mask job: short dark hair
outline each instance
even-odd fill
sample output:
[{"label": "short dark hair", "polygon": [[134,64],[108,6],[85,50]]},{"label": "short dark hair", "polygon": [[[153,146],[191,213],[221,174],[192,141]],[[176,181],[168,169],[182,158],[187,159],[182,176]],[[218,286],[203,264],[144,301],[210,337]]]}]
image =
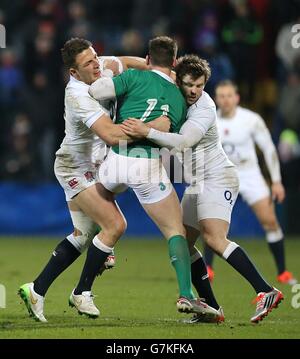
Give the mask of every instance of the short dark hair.
[{"label": "short dark hair", "polygon": [[204,76],[206,84],[211,75],[211,70],[208,62],[205,60],[196,55],[192,54],[190,55],[186,55],[182,57],[179,58],[177,64],[175,68],[176,76],[177,81],[182,82],[182,80],[185,75],[189,75],[191,76],[193,80],[195,80],[202,76]]},{"label": "short dark hair", "polygon": [[176,40],[166,36],[161,36],[151,39],[149,42],[149,52],[150,60],[153,65],[171,68],[176,57],[177,53],[177,44]]},{"label": "short dark hair", "polygon": [[76,56],[93,45],[92,44],[91,42],[85,39],[79,38],[72,38],[66,42],[61,50],[62,58],[65,65],[69,70],[72,67],[76,68]]},{"label": "short dark hair", "polygon": [[233,87],[236,93],[239,93],[239,90],[237,85],[234,81],[227,79],[225,80],[223,80],[217,83],[217,85],[215,87],[215,91],[216,91],[218,87],[230,86]]}]

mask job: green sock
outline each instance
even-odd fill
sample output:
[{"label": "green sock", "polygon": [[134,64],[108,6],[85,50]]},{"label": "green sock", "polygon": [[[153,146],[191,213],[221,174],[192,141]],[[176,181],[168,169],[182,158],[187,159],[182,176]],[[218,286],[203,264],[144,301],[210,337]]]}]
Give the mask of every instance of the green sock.
[{"label": "green sock", "polygon": [[191,277],[191,265],[190,256],[186,239],[180,235],[176,235],[168,239],[169,254],[172,264],[176,272],[180,295],[181,296],[191,299],[195,298],[192,290]]}]

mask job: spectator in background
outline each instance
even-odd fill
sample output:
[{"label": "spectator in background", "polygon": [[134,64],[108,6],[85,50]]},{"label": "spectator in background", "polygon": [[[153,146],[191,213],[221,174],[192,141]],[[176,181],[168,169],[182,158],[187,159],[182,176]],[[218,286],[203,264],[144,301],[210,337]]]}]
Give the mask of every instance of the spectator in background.
[{"label": "spectator in background", "polygon": [[34,181],[37,177],[36,164],[35,157],[32,145],[32,139],[31,124],[29,119],[24,113],[19,113],[15,118],[13,126],[12,126],[9,138],[9,144],[8,149],[1,160],[1,174],[0,178],[3,180],[26,181]]},{"label": "spectator in background", "polygon": [[121,43],[121,52],[125,53],[129,53],[134,56],[143,57],[145,53],[145,49],[144,45],[145,43],[144,38],[143,38],[141,33],[136,30],[132,29],[124,32],[122,36]]},{"label": "spectator in background", "polygon": [[246,0],[231,0],[231,4],[233,8],[234,13],[232,18],[229,22],[225,24],[222,30],[222,38],[226,46],[230,58],[236,72],[236,82],[238,83],[241,93],[242,98],[248,103],[252,100],[257,73],[256,72],[256,64],[257,46],[261,43],[263,35],[262,28],[253,15],[249,6]]},{"label": "spectator in background", "polygon": [[214,90],[217,84],[221,81],[227,79],[233,80],[235,77],[235,72],[231,62],[230,58],[224,53],[219,52],[218,41],[216,37],[210,34],[206,34],[202,36],[201,43],[200,41],[201,45],[198,50],[199,54],[209,62],[212,70],[212,75],[209,82],[206,84],[205,91],[209,93],[211,97],[214,96]]},{"label": "spectator in background", "polygon": [[33,78],[31,83],[23,94],[22,101],[22,108],[29,116],[34,128],[34,141],[38,150],[37,152],[41,166],[41,178],[45,180],[54,179],[53,169],[55,146],[55,126],[56,120],[64,110],[57,105],[60,103],[58,97],[60,94],[50,82],[47,73],[42,70],[36,70],[33,74]]},{"label": "spectator in background", "polygon": [[206,85],[205,90],[207,92],[212,96],[214,95],[214,89],[217,83],[225,79],[234,79],[234,71],[231,62],[229,58],[226,54],[219,52],[219,47],[217,34],[218,26],[218,20],[215,12],[211,10],[207,10],[202,16],[199,21],[200,25],[196,29],[195,34],[193,39],[194,47],[196,51],[199,55],[207,60],[210,64],[211,69],[212,73],[210,80]]},{"label": "spectator in background", "polygon": [[7,106],[8,108],[14,106],[18,100],[18,95],[23,85],[23,75],[21,69],[18,64],[18,60],[15,52],[11,49],[7,48],[2,50],[0,54],[0,105]]},{"label": "spectator in background", "polygon": [[65,37],[64,40],[71,37],[88,38],[94,40],[95,37],[93,28],[92,23],[88,20],[87,15],[87,7],[82,2],[78,1],[72,1],[68,6],[68,15],[69,19],[68,24],[68,31],[64,33]]},{"label": "spectator in background", "polygon": [[283,127],[287,127],[295,131],[300,135],[300,56],[296,61],[294,68],[287,76],[287,80],[285,84],[282,89],[279,99],[279,111],[283,121]]}]

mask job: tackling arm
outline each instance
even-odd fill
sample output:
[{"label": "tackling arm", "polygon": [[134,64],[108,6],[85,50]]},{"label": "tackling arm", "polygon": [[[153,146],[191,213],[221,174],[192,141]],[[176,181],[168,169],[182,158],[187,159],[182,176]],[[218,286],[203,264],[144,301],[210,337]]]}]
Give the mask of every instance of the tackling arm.
[{"label": "tackling arm", "polygon": [[120,140],[125,140],[129,143],[133,142],[131,138],[123,132],[121,127],[120,126],[120,125],[115,124],[111,121],[110,117],[104,114],[95,121],[91,127],[92,130],[103,140],[110,146],[118,145]]},{"label": "tackling arm", "polygon": [[149,70],[149,65],[147,65],[146,61],[144,58],[129,56],[123,56],[118,58],[122,63],[124,71],[125,70],[129,69],[127,68],[132,68],[140,70]]},{"label": "tackling arm", "polygon": [[171,126],[171,122],[169,118],[166,116],[161,116],[152,121],[145,123],[149,128],[152,128],[159,131],[165,132],[169,132]]},{"label": "tackling arm", "polygon": [[116,94],[114,84],[112,79],[108,77],[102,77],[97,80],[90,86],[89,90],[89,94],[95,99],[99,101],[104,100],[110,99],[114,99],[116,98]]},{"label": "tackling arm", "polygon": [[186,121],[180,130],[180,134],[168,133],[162,132],[157,130],[153,128],[148,132],[147,138],[162,147],[166,147],[170,149],[175,148],[179,151],[183,151],[186,148],[192,147],[200,141],[205,134],[197,127],[192,123],[190,121]]},{"label": "tackling arm", "polygon": [[166,147],[171,149],[175,147],[178,151],[182,151],[186,148],[191,147],[198,143],[204,135],[203,131],[202,131],[192,123],[190,121],[186,121],[180,130],[180,134],[168,133],[159,131],[154,128],[149,128],[146,124],[139,120],[134,119],[130,119],[126,121],[121,125],[124,132],[128,135],[137,138],[146,138],[157,144],[162,147]]}]

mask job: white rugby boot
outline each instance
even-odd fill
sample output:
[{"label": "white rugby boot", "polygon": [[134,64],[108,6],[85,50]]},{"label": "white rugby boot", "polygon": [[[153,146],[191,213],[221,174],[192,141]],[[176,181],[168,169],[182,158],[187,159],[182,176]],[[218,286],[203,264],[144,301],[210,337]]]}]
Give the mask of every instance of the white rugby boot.
[{"label": "white rugby boot", "polygon": [[100,311],[98,309],[95,305],[93,301],[94,296],[92,295],[91,291],[85,291],[78,295],[73,294],[75,289],[74,289],[71,294],[69,300],[69,306],[71,307],[75,307],[80,315],[84,314],[90,318],[96,318],[100,315]]}]

